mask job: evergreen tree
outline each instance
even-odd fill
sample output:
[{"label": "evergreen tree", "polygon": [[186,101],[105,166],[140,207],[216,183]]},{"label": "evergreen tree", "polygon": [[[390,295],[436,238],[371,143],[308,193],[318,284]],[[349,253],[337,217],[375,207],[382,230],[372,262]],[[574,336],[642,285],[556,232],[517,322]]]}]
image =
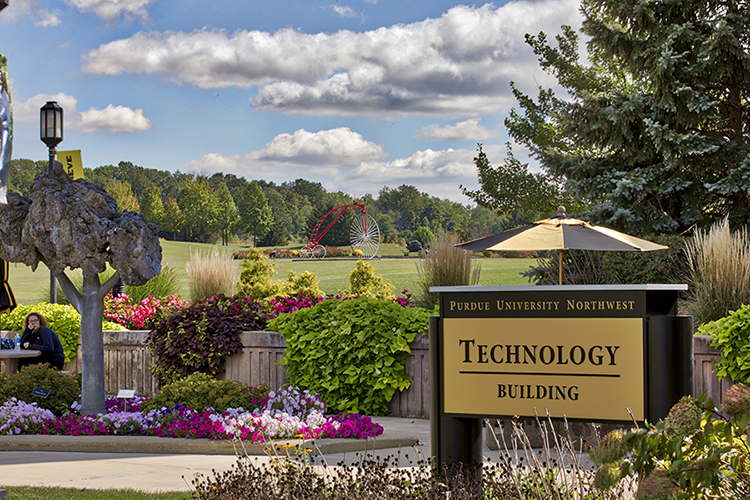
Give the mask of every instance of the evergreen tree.
[{"label": "evergreen tree", "polygon": [[748,96],[750,80],[750,10],[748,3],[735,0],[658,0],[647,2],[636,0],[584,0],[582,6],[584,17],[583,32],[591,37],[588,43],[589,64],[579,62],[577,34],[567,27],[552,48],[543,33],[526,39],[539,58],[541,67],[555,76],[568,95],[561,99],[550,90],[541,90],[536,102],[513,87],[521,111],[514,111],[505,122],[512,137],[527,148],[553,178],[562,178],[576,196],[594,203],[589,215],[599,222],[637,233],[682,231],[727,215],[737,224],[750,221],[750,163],[748,143]]}]

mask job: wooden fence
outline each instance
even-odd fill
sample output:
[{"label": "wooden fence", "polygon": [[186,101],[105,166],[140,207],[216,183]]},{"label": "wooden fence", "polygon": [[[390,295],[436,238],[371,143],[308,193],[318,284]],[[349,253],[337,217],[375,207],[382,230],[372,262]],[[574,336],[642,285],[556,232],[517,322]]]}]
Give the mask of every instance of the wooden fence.
[{"label": "wooden fence", "polygon": [[[105,392],[115,394],[121,389],[134,389],[137,395],[148,396],[158,389],[157,381],[151,374],[151,357],[146,345],[147,331],[104,331]],[[229,378],[249,385],[266,384],[275,390],[287,383],[285,368],[275,363],[283,357],[285,345],[283,337],[275,332],[244,332],[241,336],[243,344],[242,352],[226,360],[224,378]],[[412,351],[406,361],[406,370],[412,381],[410,388],[395,395],[389,406],[392,416],[423,418],[429,418],[430,410],[429,381],[429,344],[427,335],[419,335],[410,345]],[[720,380],[713,372],[713,362],[719,358],[719,353],[711,347],[707,336],[694,336],[694,397],[706,390],[717,405],[732,382],[728,379]],[[65,364],[65,369],[74,373],[80,373],[81,359],[79,348],[77,359]]]}]

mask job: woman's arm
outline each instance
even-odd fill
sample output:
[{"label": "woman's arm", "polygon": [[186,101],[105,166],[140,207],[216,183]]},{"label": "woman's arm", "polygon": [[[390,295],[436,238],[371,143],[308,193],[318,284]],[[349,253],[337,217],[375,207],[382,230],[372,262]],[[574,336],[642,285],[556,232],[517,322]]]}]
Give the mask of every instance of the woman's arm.
[{"label": "woman's arm", "polygon": [[38,333],[39,335],[39,343],[29,345],[28,349],[41,351],[45,353],[54,354],[54,343],[52,337],[54,334],[51,329],[45,327],[40,329]]}]

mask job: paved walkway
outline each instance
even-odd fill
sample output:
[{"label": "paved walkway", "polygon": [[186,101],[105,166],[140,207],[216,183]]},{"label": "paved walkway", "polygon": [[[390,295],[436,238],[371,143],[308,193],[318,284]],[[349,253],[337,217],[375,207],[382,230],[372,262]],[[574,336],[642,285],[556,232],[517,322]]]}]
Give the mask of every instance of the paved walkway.
[{"label": "paved walkway", "polygon": [[[21,485],[67,487],[94,489],[134,489],[151,492],[168,491],[192,491],[191,481],[199,474],[211,476],[213,470],[220,472],[230,470],[237,460],[235,453],[217,453],[215,448],[194,447],[195,453],[166,453],[122,452],[127,449],[135,450],[145,442],[147,447],[151,438],[131,439],[98,438],[93,452],[67,450],[49,451],[40,445],[57,436],[30,436],[15,441],[16,449],[21,448],[26,451],[6,451],[13,448],[6,436],[1,436],[0,442],[0,475],[0,488]],[[316,443],[328,464],[334,465],[344,460],[350,464],[360,460],[365,453],[370,456],[400,458],[400,465],[407,466],[422,457],[430,457],[429,420],[386,417],[377,417],[372,419],[384,426],[384,435],[368,443],[357,440],[320,440]],[[259,447],[249,450],[257,461],[268,461],[268,457]],[[161,443],[174,444],[185,440],[159,439]],[[322,463],[322,457],[314,457],[315,463]],[[207,442],[207,447],[216,443]]]}]

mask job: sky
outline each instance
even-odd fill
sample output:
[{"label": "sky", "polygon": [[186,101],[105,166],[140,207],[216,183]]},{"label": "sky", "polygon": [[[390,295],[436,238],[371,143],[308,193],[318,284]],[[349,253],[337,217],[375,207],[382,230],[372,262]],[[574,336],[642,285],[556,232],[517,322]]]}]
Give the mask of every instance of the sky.
[{"label": "sky", "polygon": [[[579,0],[531,0],[470,4],[441,0],[12,0],[0,14],[0,53],[7,57],[14,118],[13,158],[47,159],[47,148],[39,139],[39,108],[50,99],[64,107],[64,139],[57,150],[81,150],[84,166],[91,168],[128,161],[146,168],[209,175],[217,172],[280,183],[302,178],[322,184],[328,192],[341,191],[356,197],[407,184],[436,197],[469,204],[459,187],[478,188],[474,159],[480,142],[493,166],[502,163],[508,139],[502,120],[516,103],[509,84],[512,80],[522,90],[536,96],[538,86],[554,86],[554,80],[540,69],[536,57],[524,41],[524,34],[544,31],[550,39],[565,25],[580,28]],[[516,150],[517,158],[526,161],[526,155]]]}]

